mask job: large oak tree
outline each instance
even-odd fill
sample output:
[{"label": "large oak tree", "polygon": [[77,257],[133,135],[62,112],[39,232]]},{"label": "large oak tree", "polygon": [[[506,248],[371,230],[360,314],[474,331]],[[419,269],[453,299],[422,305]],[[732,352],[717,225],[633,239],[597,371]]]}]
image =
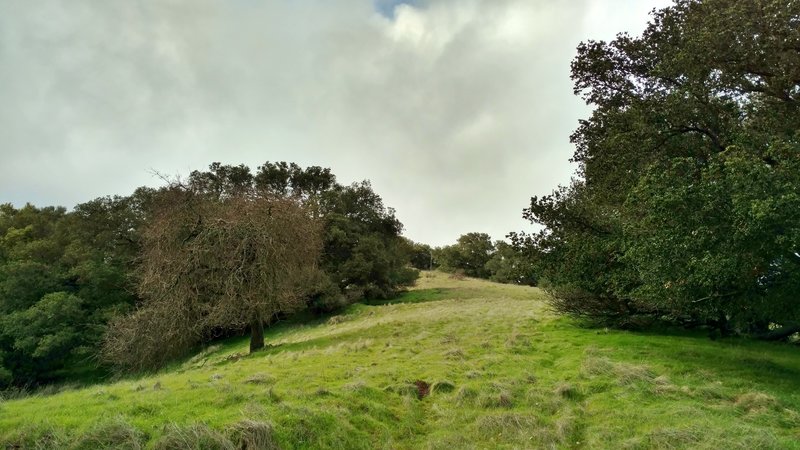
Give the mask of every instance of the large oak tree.
[{"label": "large oak tree", "polygon": [[643,318],[657,318],[688,324],[704,324],[771,337],[784,336],[800,329],[800,211],[800,2],[781,0],[677,0],[673,6],[654,12],[650,23],[640,38],[622,34],[612,41],[581,43],[571,69],[576,91],[595,109],[572,136],[579,172],[575,182],[545,197],[534,197],[524,216],[545,226],[545,231],[533,236],[515,235],[517,244],[532,249],[559,310],[627,325]]},{"label": "large oak tree", "polygon": [[316,274],[321,246],[321,225],[296,199],[243,189],[221,195],[217,192],[175,184],[160,194],[151,219],[141,234],[142,248],[138,277],[138,291],[144,302],[139,311],[114,323],[106,341],[106,356],[120,366],[135,369],[156,366],[203,340],[216,330],[250,328],[250,351],[264,347],[264,325],[280,314],[295,311],[305,306],[308,283]]}]

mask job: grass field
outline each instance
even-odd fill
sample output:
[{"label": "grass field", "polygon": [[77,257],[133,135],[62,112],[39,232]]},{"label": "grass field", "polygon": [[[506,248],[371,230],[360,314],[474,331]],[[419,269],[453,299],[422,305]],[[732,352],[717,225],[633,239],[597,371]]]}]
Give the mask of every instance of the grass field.
[{"label": "grass field", "polygon": [[155,375],[7,401],[0,404],[0,444],[12,448],[299,448],[371,449],[616,448],[800,449],[800,348],[735,339],[711,340],[698,333],[638,333],[579,327],[575,322],[548,313],[540,290],[467,279],[458,281],[440,273],[423,273],[417,287],[392,303],[353,306],[345,313],[316,324],[284,324],[271,329],[266,337],[272,348],[247,356],[247,339],[229,340]]}]

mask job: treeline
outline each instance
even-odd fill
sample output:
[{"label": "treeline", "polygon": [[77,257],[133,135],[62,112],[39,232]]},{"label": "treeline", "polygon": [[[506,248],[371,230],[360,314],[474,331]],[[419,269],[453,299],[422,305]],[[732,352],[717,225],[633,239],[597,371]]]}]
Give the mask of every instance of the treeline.
[{"label": "treeline", "polygon": [[[225,268],[209,261],[229,258],[234,253],[200,258],[191,271],[181,266],[170,280],[156,280],[167,287],[160,292],[147,285],[147,250],[153,251],[153,231],[166,225],[170,216],[181,222],[172,237],[181,238],[177,248],[202,250],[197,241],[202,230],[217,232],[224,228],[205,226],[227,220],[209,205],[228,205],[233,198],[242,201],[230,219],[259,214],[268,221],[283,217],[279,199],[296,206],[314,227],[305,235],[314,245],[314,273],[303,279],[303,288],[292,308],[281,308],[262,318],[264,325],[285,313],[307,308],[316,313],[330,312],[365,298],[387,298],[413,283],[419,272],[409,267],[411,245],[401,236],[402,225],[391,208],[386,207],[367,181],[346,186],[339,184],[329,169],[268,162],[252,171],[248,167],[212,164],[208,171],[194,171],[185,181],[176,180],[159,189],[141,188],[129,196],[104,197],[78,205],[74,209],[0,206],[0,386],[35,385],[96,370],[101,364],[98,348],[105,348],[129,326],[150,297],[176,290],[181,282],[209,280],[208,275]],[[242,322],[224,321],[185,337],[175,354],[168,351],[172,342],[163,340],[159,351],[174,356],[207,339],[241,330]],[[194,319],[206,318],[220,292],[206,292]],[[152,363],[126,364],[112,355],[104,359],[125,368],[153,367]],[[254,198],[271,199],[266,211],[248,207]],[[302,234],[306,222],[296,220],[292,229],[295,240]],[[270,235],[261,234],[262,243],[281,238],[276,227]],[[191,195],[196,202],[176,201],[176,191]],[[189,253],[176,252],[161,258],[188,259]],[[257,250],[246,250],[244,263],[251,264]],[[253,236],[247,230],[236,242],[245,242]],[[201,204],[209,208],[201,215],[199,208]],[[247,228],[225,228],[239,233]],[[275,248],[290,248],[283,244],[275,244]],[[178,316],[169,318],[175,324]]]},{"label": "treeline", "polygon": [[517,248],[502,240],[493,241],[487,233],[472,232],[460,236],[455,244],[435,248],[426,244],[416,243],[411,243],[411,263],[413,267],[422,270],[437,269],[454,274],[486,279],[501,283],[530,285],[535,286],[537,281],[534,263],[522,248]]},{"label": "treeline", "polygon": [[570,185],[560,187],[549,195],[534,198],[523,216],[546,227],[535,235],[516,234],[511,237],[516,247],[530,253],[545,286],[554,297],[553,305],[562,312],[620,326],[644,326],[657,322],[710,327],[722,333],[738,333],[778,340],[800,331],[800,52],[800,3],[777,0],[677,0],[673,6],[656,12],[641,38],[622,34],[610,42],[589,41],[580,45],[571,69],[576,91],[595,109],[571,137],[576,149],[573,160],[579,164],[578,176]]}]

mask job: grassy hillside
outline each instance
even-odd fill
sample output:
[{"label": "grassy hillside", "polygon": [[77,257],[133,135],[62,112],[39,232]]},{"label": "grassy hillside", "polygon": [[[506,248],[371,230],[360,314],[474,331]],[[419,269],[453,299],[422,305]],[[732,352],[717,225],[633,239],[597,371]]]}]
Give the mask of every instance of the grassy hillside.
[{"label": "grassy hillside", "polygon": [[392,304],[356,305],[341,315],[315,325],[283,325],[272,329],[267,337],[273,348],[248,356],[246,338],[218,345],[157,375],[4,402],[0,407],[0,444],[25,448],[182,448],[201,442],[196,448],[232,448],[233,442],[267,448],[646,448],[800,448],[800,348],[739,340],[712,341],[703,335],[638,333],[581,328],[571,321],[548,314],[538,289],[453,279],[438,273],[424,273],[417,287]]}]

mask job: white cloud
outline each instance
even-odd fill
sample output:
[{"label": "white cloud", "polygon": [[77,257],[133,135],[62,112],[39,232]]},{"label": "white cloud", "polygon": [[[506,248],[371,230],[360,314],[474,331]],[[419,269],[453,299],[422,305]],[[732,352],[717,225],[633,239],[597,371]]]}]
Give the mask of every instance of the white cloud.
[{"label": "white cloud", "polygon": [[11,0],[0,3],[0,150],[0,202],[72,205],[100,195],[131,192],[137,185],[158,183],[148,175],[151,168],[172,173],[202,168],[212,161],[256,165],[267,160],[286,160],[331,167],[343,183],[368,178],[389,205],[396,208],[410,238],[435,244],[451,243],[461,232],[486,231],[499,238],[511,230],[529,227],[519,216],[532,194],[543,194],[571,176],[569,134],[588,109],[573,96],[568,66],[580,39],[612,37],[616,31],[643,29],[648,10],[664,1],[618,0],[438,0],[419,7],[397,5],[393,21],[376,12],[370,0],[327,2],[304,0],[262,2],[197,0],[80,2]]}]

